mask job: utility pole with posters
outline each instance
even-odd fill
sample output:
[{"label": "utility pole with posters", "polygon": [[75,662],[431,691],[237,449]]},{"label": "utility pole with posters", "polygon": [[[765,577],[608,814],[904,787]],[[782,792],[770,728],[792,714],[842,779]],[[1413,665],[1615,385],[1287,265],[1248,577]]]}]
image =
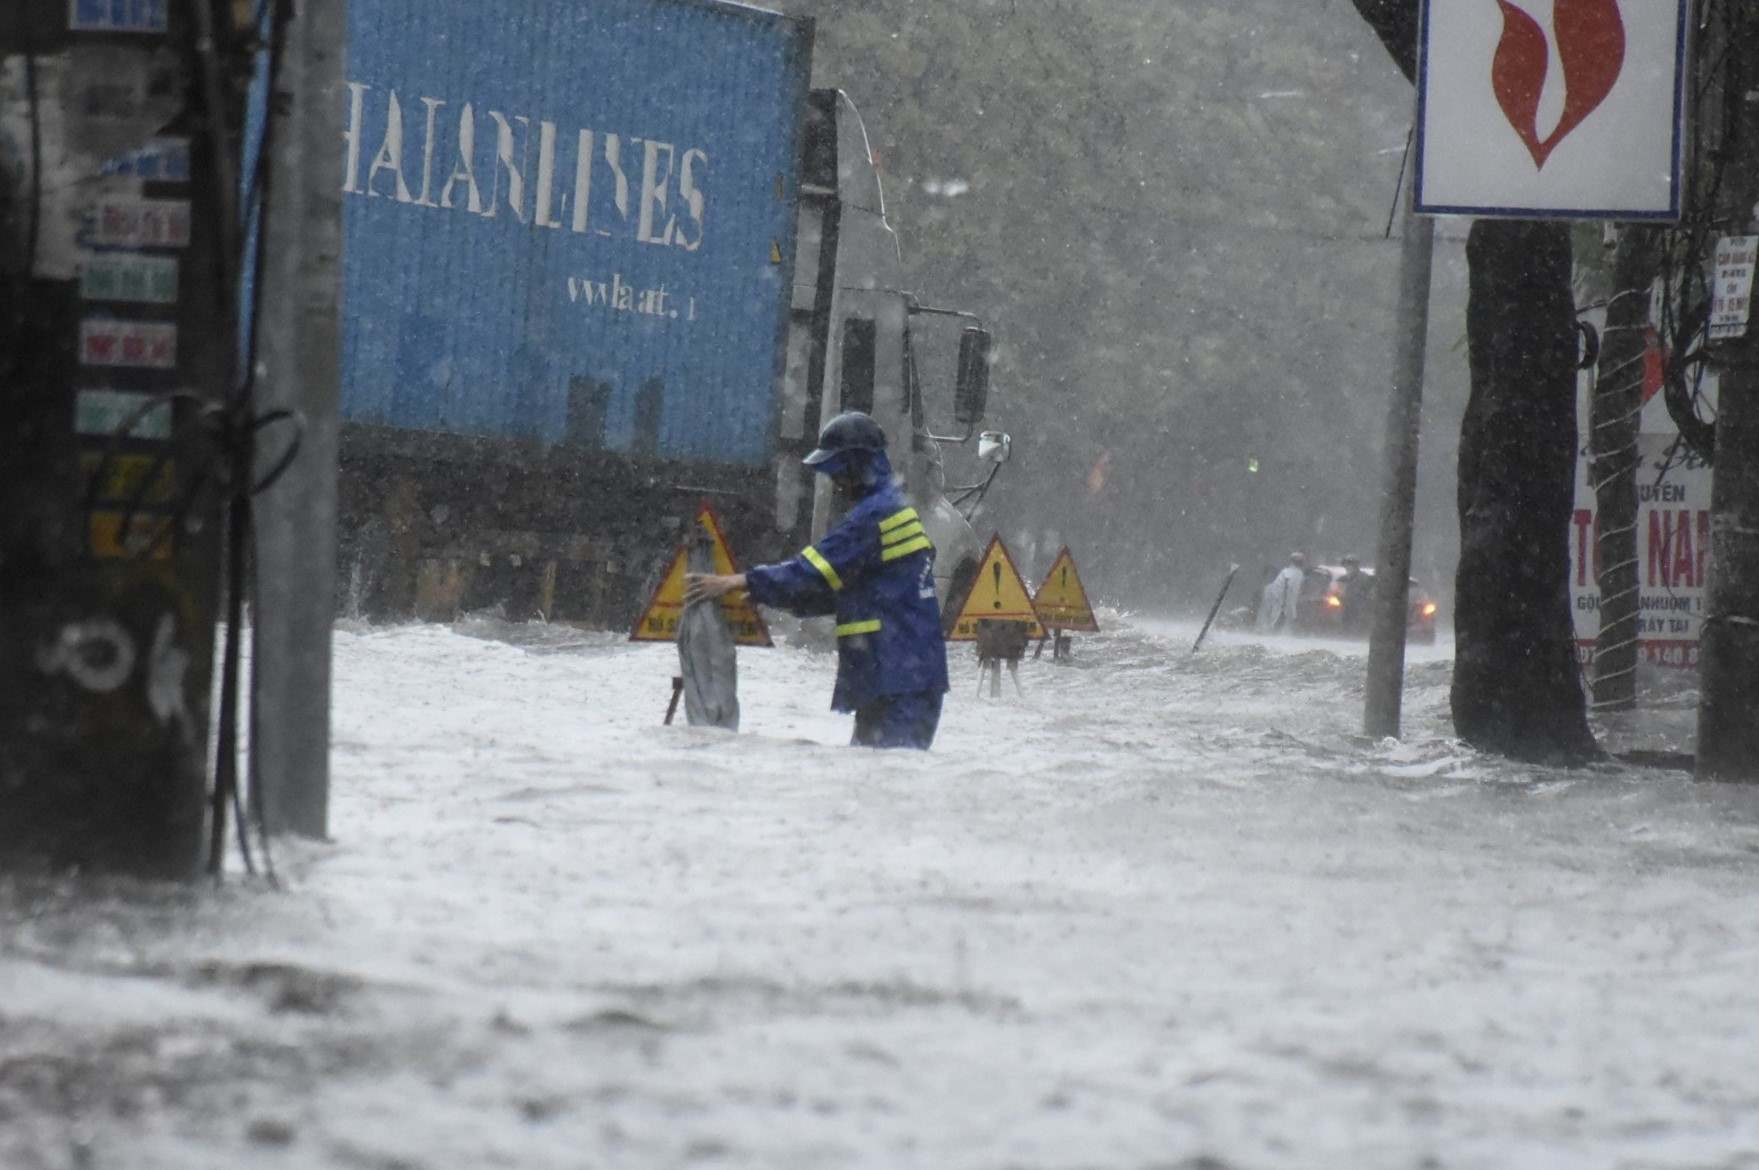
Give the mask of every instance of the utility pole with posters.
[{"label": "utility pole with posters", "polygon": [[1759,334],[1751,307],[1756,253],[1759,249],[1759,14],[1748,4],[1724,3],[1707,23],[1706,35],[1725,39],[1711,59],[1726,61],[1724,76],[1715,80],[1726,99],[1714,104],[1727,113],[1719,138],[1722,144],[1721,202],[1717,210],[1709,347],[1719,377],[1712,504],[1712,565],[1700,654],[1701,690],[1698,730],[1697,774],[1702,779],[1759,782]]},{"label": "utility pole with posters", "polygon": [[193,875],[207,858],[209,715],[229,427],[226,405],[234,352],[237,188],[232,136],[239,61],[222,59],[231,8],[211,0],[8,0],[0,6],[0,384],[10,411],[0,441],[0,868],[104,869],[164,878]]}]

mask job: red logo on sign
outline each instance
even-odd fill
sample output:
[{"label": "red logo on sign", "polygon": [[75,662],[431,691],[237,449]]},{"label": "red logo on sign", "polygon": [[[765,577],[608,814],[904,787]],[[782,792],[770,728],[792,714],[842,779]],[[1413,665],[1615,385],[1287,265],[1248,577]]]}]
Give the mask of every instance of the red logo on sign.
[{"label": "red logo on sign", "polygon": [[1505,0],[1497,0],[1504,18],[1503,34],[1492,64],[1492,82],[1499,105],[1541,170],[1554,149],[1604,102],[1622,73],[1626,44],[1625,29],[1617,0],[1555,0],[1553,22],[1565,89],[1565,104],[1559,123],[1548,137],[1540,139],[1537,126],[1538,108],[1549,69],[1549,46],[1545,33],[1533,16]]}]

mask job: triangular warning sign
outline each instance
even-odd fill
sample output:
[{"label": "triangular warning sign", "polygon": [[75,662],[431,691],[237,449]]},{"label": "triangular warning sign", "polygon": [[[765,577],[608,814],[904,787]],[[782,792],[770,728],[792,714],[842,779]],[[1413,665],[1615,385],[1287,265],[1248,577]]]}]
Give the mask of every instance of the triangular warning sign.
[{"label": "triangular warning sign", "polygon": [[1099,627],[1070,551],[1064,546],[1032,601],[1040,619],[1046,627],[1059,630],[1090,633],[1099,633]]},{"label": "triangular warning sign", "polygon": [[[677,640],[678,627],[684,608],[683,599],[689,552],[688,535],[676,550],[658,587],[632,630],[629,640],[639,642],[671,642]],[[773,643],[763,619],[746,597],[730,593],[719,601],[736,643],[743,646],[770,647]],[[713,507],[704,501],[694,521],[710,539],[716,574],[729,575],[739,572]]]},{"label": "triangular warning sign", "polygon": [[770,252],[771,264],[779,265],[783,263],[783,255],[778,241],[773,240]]},{"label": "triangular warning sign", "polygon": [[1023,622],[1029,625],[1028,638],[1041,639],[1046,636],[1021,575],[998,535],[993,537],[983,557],[969,591],[963,600],[948,637],[949,641],[977,641],[978,621],[982,619]]}]

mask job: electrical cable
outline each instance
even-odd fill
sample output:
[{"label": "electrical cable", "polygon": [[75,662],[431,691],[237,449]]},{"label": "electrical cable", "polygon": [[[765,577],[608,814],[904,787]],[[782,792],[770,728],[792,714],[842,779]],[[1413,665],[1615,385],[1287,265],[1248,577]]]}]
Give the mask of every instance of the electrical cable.
[{"label": "electrical cable", "polygon": [[1415,120],[1408,129],[1406,142],[1402,153],[1400,166],[1383,238],[1389,240],[1398,214],[1411,152],[1414,141]]}]

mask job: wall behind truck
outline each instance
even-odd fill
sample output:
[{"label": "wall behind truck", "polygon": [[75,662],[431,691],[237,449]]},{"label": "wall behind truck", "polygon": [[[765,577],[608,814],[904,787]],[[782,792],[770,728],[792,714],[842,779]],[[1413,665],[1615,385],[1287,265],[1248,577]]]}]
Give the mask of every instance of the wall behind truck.
[{"label": "wall behind truck", "polygon": [[[628,576],[636,506],[686,511],[702,488],[739,497],[770,493],[795,225],[800,124],[810,68],[811,23],[707,0],[625,0],[536,8],[425,0],[358,0],[350,6],[348,88],[343,110],[345,266],[343,527],[344,583],[404,577],[376,595],[386,609],[425,579],[427,617],[483,594],[474,578],[587,556],[590,562],[536,570],[559,578]],[[427,564],[412,574],[371,559],[380,547]],[[453,488],[476,475],[476,490],[461,498]]]}]

